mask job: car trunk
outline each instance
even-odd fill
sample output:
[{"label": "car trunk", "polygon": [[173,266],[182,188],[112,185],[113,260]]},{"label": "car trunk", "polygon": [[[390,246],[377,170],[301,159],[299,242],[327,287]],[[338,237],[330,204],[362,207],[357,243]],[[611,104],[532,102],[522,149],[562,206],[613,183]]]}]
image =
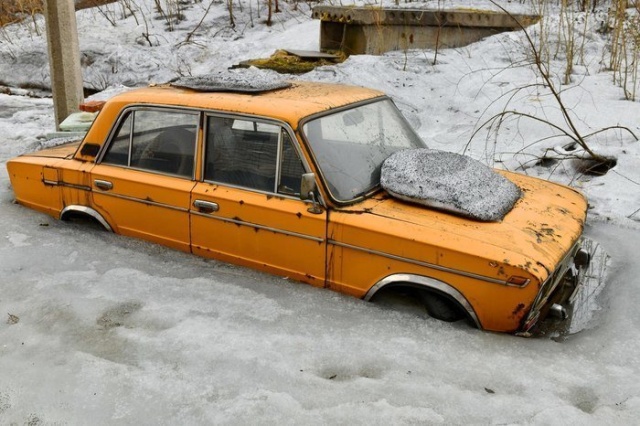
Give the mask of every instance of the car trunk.
[{"label": "car trunk", "polygon": [[46,148],[38,151],[25,154],[25,156],[36,157],[61,158],[69,158],[74,155],[80,145],[80,141],[73,141],[65,144],[50,148]]}]

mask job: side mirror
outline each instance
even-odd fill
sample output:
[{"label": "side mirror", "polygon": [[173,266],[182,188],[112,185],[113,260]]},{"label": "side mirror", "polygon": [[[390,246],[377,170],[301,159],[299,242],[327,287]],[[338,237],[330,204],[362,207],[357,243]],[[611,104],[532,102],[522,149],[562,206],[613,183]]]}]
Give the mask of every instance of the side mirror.
[{"label": "side mirror", "polygon": [[310,194],[315,194],[317,191],[317,187],[315,179],[315,173],[303,173],[301,179],[301,185],[300,196],[301,200],[311,200]]},{"label": "side mirror", "polygon": [[317,186],[314,173],[304,173],[301,178],[301,182],[300,199],[304,201],[312,201],[312,206],[308,208],[308,212],[315,214],[319,214],[323,212],[323,211],[319,204],[317,197]]}]

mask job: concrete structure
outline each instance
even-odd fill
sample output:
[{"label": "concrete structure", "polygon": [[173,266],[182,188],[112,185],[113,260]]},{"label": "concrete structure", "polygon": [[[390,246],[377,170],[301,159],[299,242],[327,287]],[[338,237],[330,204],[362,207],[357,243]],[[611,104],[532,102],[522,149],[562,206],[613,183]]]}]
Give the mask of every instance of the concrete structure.
[{"label": "concrete structure", "polygon": [[69,114],[78,111],[78,105],[84,100],[83,89],[83,82],[80,61],[79,46],[75,13],[74,0],[45,0],[45,12],[51,79],[51,84],[54,102],[55,118],[57,127]]},{"label": "concrete structure", "polygon": [[320,43],[320,51],[340,50],[348,54],[381,54],[388,51],[417,48],[460,47],[497,33],[516,29],[533,24],[541,18],[535,15],[512,15],[490,11],[403,9],[364,7],[318,6],[313,9],[313,17],[321,20]]}]

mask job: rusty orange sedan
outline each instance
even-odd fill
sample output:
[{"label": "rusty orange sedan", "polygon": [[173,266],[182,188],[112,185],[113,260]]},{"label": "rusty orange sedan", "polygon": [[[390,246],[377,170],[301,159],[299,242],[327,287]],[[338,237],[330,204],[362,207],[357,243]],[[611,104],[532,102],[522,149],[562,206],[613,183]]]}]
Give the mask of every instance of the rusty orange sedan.
[{"label": "rusty orange sedan", "polygon": [[[168,247],[269,272],[367,300],[389,290],[416,297],[433,317],[448,321],[466,318],[480,329],[529,335],[549,312],[561,310],[580,283],[580,274],[590,257],[580,246],[587,205],[584,197],[571,188],[514,173],[489,171],[490,177],[511,188],[511,198],[497,217],[476,217],[464,210],[464,198],[448,176],[435,186],[456,204],[450,209],[441,198],[421,203],[395,194],[381,185],[383,166],[398,153],[415,151],[430,156],[432,176],[450,172],[450,161],[426,148],[388,96],[371,89],[300,81],[274,84],[233,84],[213,79],[184,79],[178,82],[128,91],[105,102],[83,140],[13,158],[6,164],[17,202],[57,218],[89,217],[115,233],[163,244]],[[389,180],[418,179],[413,186],[422,188],[420,167],[403,178],[391,173]],[[474,185],[492,193],[492,185],[471,181],[469,193],[484,201],[485,195],[475,193]],[[396,158],[395,167],[403,168],[409,160]],[[467,160],[455,157],[456,165]]]}]

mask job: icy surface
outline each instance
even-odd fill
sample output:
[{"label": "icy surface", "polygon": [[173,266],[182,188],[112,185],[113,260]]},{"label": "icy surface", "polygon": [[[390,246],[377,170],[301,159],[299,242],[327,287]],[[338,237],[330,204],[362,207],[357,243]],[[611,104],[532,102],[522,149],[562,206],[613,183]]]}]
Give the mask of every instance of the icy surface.
[{"label": "icy surface", "polygon": [[384,161],[381,171],[381,186],[393,196],[403,200],[455,213],[482,221],[501,221],[521,196],[521,191],[515,184],[485,165],[466,156],[448,152],[428,149],[416,149],[396,152]]},{"label": "icy surface", "polygon": [[241,70],[230,72],[224,72],[209,76],[181,77],[170,83],[174,86],[188,88],[195,90],[202,91],[245,92],[252,93],[270,91],[290,87],[291,83],[284,81],[281,75],[277,74],[261,72],[254,70]]},{"label": "icy surface", "polygon": [[[423,311],[409,306],[391,309],[238,267],[210,261],[72,223],[62,222],[15,204],[4,163],[14,156],[45,146],[44,136],[55,128],[51,100],[0,94],[0,425],[208,424],[403,425],[413,424],[636,425],[640,416],[640,265],[637,254],[640,243],[640,144],[623,131],[589,139],[590,147],[619,159],[616,167],[603,177],[584,176],[568,161],[547,165],[537,162],[547,149],[571,142],[539,122],[506,120],[497,136],[481,130],[470,143],[470,136],[486,118],[510,108],[562,123],[558,108],[538,81],[520,33],[504,33],[463,48],[434,51],[410,50],[378,56],[354,55],[340,65],[318,68],[301,79],[369,86],[389,94],[431,147],[466,154],[485,163],[570,184],[587,193],[591,209],[585,232],[612,256],[610,280],[602,291],[588,329],[565,339],[527,339],[481,332],[463,323],[445,324],[426,317]],[[125,2],[142,9],[111,25],[104,16],[119,17],[122,2],[77,12],[87,85],[116,91],[187,75],[208,75],[246,59],[268,56],[282,48],[318,50],[319,20],[311,20],[307,3],[283,4],[271,27],[250,19],[250,3],[234,1],[236,29],[229,28],[225,2],[216,3],[189,43],[183,43],[210,2],[195,2],[183,12],[186,19],[169,32],[163,19],[154,19],[155,0]],[[582,65],[574,67],[571,84],[561,86],[564,99],[584,135],[611,124],[623,124],[640,135],[640,102],[628,102],[602,63],[607,36],[588,29]],[[30,20],[2,29],[0,36],[0,79],[11,85],[47,83],[48,77],[42,18],[38,15],[39,34]],[[598,23],[605,11],[579,16],[587,27]],[[562,62],[552,58],[549,68],[556,78],[563,70]],[[141,38],[144,31],[150,32],[153,48]],[[512,2],[507,5],[525,10],[529,3]],[[480,2],[471,0],[463,6],[476,7]],[[433,0],[432,7],[449,6]],[[546,28],[560,27],[558,19]]]}]

